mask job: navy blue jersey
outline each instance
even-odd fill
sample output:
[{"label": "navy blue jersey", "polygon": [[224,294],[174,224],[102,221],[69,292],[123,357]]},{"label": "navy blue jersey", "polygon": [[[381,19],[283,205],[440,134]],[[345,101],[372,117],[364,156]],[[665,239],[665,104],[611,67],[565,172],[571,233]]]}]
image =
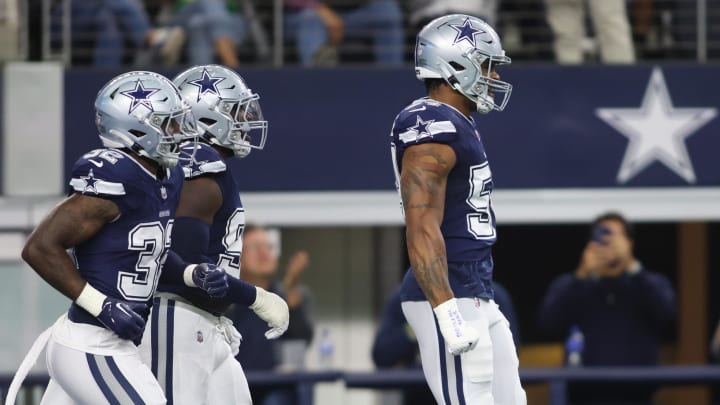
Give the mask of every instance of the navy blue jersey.
[{"label": "navy blue jersey", "polygon": [[[227,166],[222,156],[210,145],[198,142],[196,149],[193,163],[183,168],[186,180],[204,176],[210,177],[216,181],[222,193],[222,205],[215,214],[210,230],[208,248],[204,255],[210,262],[215,263],[224,268],[229,275],[239,278],[240,270],[240,257],[242,250],[242,235],[245,224],[245,214],[240,197],[238,186],[231,172],[227,170]],[[202,291],[175,286],[161,285],[158,290],[176,293],[188,299],[197,306],[216,314],[224,312],[231,303],[220,300],[211,299]],[[182,235],[175,233],[172,239],[183,238],[192,238],[192,235]],[[182,251],[176,251],[183,259],[187,260]],[[193,145],[184,145],[182,149],[190,149]]]},{"label": "navy blue jersey", "polygon": [[[490,200],[493,184],[492,177],[485,149],[474,121],[449,105],[426,98],[416,100],[400,112],[395,120],[391,135],[392,156],[398,188],[404,151],[410,146],[425,143],[441,143],[450,146],[456,154],[456,164],[448,175],[443,219],[441,230],[445,242],[450,272],[450,284],[456,296],[477,296],[492,299],[492,265],[491,248],[496,240],[495,219]],[[405,278],[403,295],[405,300],[425,298],[411,273]]]},{"label": "navy blue jersey", "polygon": [[[84,279],[94,287],[108,296],[131,301],[149,301],[156,289],[165,255],[170,243],[170,233],[183,182],[182,168],[165,169],[165,175],[160,179],[123,151],[116,149],[97,149],[86,154],[75,162],[70,183],[72,191],[83,195],[113,200],[121,214],[114,220],[104,225],[97,234],[74,247],[72,251],[78,270]],[[83,322],[95,323],[94,318],[73,304],[70,317]]]}]

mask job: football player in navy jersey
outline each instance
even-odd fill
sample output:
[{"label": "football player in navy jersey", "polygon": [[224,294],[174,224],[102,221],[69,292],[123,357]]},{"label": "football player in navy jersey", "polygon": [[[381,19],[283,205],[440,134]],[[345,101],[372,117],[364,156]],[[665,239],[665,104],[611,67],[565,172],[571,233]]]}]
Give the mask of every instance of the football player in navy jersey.
[{"label": "football player in navy jersey", "polygon": [[441,17],[428,23],[417,35],[415,62],[416,76],[425,83],[429,96],[414,101],[399,113],[393,125],[391,145],[394,168],[405,218],[407,243],[411,267],[403,281],[401,295],[403,312],[418,340],[425,377],[438,404],[508,405],[525,404],[526,398],[518,377],[518,360],[508,323],[493,300],[491,247],[496,241],[495,219],[490,200],[493,183],[487,156],[472,111],[484,113],[505,108],[511,92],[511,85],[501,80],[495,67],[510,63],[493,28],[480,19],[466,15],[455,14]]},{"label": "football player in navy jersey", "polygon": [[[31,234],[21,255],[42,278],[73,301],[69,310],[48,332],[47,363],[51,380],[42,400],[42,404],[166,404],[164,393],[147,366],[142,363],[137,347],[148,315],[148,304],[155,291],[170,244],[170,236],[183,182],[183,170],[178,164],[180,141],[197,136],[194,119],[190,108],[171,81],[153,72],[131,72],[115,77],[101,89],[95,102],[96,122],[104,148],[85,153],[73,166],[70,183],[72,194],[52,210]],[[193,284],[209,291],[216,287],[223,289],[226,274],[212,265],[188,266],[183,265],[168,271],[177,273],[180,280],[187,268]]]},{"label": "football player in navy jersey", "polygon": [[234,357],[238,351],[240,336],[230,320],[222,315],[233,304],[248,306],[270,325],[266,338],[278,338],[287,329],[289,320],[288,305],[279,296],[239,279],[245,214],[235,179],[226,164],[226,159],[246,157],[253,149],[262,149],[265,143],[267,127],[258,102],[259,96],[251,90],[237,73],[223,66],[206,65],[191,68],[181,73],[173,80],[182,95],[190,104],[201,131],[199,142],[183,144],[183,152],[194,156],[185,168],[185,184],[182,191],[172,234],[172,249],[186,261],[194,263],[207,262],[215,263],[227,271],[229,288],[227,295],[216,299],[210,298],[201,291],[177,283],[168,285],[162,279],[155,298],[150,321],[150,334],[145,333],[141,347],[142,355],[164,389],[168,400],[176,404],[252,404],[247,381],[239,362]]}]

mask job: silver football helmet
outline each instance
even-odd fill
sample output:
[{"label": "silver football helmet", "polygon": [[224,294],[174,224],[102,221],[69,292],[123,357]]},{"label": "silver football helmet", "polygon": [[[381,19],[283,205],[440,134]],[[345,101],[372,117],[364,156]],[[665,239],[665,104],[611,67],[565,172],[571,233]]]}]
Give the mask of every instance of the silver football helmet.
[{"label": "silver football helmet", "polygon": [[265,145],[268,127],[268,122],[264,119],[259,102],[259,95],[248,88],[242,77],[232,70],[220,65],[204,65],[190,68],[176,76],[173,81],[185,99],[189,102],[198,121],[198,125],[205,132],[199,135],[209,143],[231,149],[236,157],[245,157],[254,149],[262,150]]},{"label": "silver football helmet", "polygon": [[142,156],[150,158],[163,167],[175,167],[179,160],[179,142],[197,137],[197,130],[191,109],[170,80],[156,73],[143,71],[133,71],[115,77],[100,90],[95,101],[96,117],[96,124],[99,131],[99,136],[104,146],[116,148],[127,148]]},{"label": "silver football helmet", "polygon": [[[457,91],[476,103],[478,113],[487,113],[493,110],[502,111],[507,104],[513,87],[508,83],[491,77],[491,73],[496,66],[511,63],[511,59],[506,56],[498,36],[494,29],[479,18],[462,14],[454,14],[437,18],[426,25],[419,33],[417,37],[415,53],[415,70],[418,79],[438,78],[443,79]],[[501,96],[501,101],[496,101]]]}]

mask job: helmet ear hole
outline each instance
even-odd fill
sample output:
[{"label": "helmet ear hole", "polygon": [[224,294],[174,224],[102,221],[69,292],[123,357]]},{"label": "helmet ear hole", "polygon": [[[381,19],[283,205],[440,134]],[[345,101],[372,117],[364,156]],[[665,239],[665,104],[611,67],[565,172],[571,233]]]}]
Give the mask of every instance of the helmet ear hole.
[{"label": "helmet ear hole", "polygon": [[460,72],[465,70],[465,67],[458,63],[454,61],[450,61],[452,62],[449,62],[450,66],[456,71]]},{"label": "helmet ear hole", "polygon": [[130,129],[128,132],[139,138],[145,135],[145,133],[144,132],[133,129]]},{"label": "helmet ear hole", "polygon": [[217,121],[210,118],[204,117],[200,118],[197,120],[209,126],[215,124]]}]

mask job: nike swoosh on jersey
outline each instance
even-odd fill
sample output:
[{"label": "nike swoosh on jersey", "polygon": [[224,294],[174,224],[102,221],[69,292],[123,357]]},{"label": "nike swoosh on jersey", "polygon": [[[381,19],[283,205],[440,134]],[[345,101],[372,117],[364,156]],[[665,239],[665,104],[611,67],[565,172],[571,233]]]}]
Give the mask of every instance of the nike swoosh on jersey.
[{"label": "nike swoosh on jersey", "polygon": [[103,167],[104,163],[103,161],[99,162],[92,159],[89,159],[87,160],[96,166],[100,168]]},{"label": "nike swoosh on jersey", "polygon": [[414,109],[408,110],[408,112],[413,112],[422,111],[426,110],[426,106],[422,106],[422,107]]}]

